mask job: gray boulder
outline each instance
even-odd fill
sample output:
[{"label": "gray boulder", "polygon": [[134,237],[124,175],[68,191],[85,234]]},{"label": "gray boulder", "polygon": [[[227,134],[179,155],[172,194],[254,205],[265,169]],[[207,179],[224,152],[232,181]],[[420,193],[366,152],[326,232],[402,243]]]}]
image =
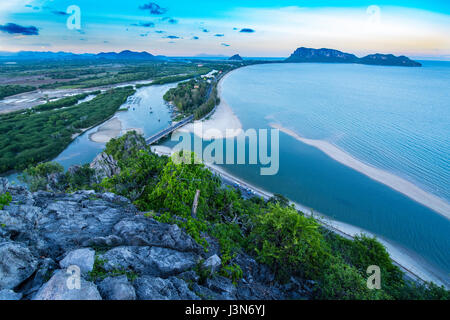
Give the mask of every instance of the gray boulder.
[{"label": "gray boulder", "polygon": [[0,243],[0,289],[13,289],[27,279],[33,274],[37,267],[38,262],[27,247],[20,243],[7,241],[7,242]]},{"label": "gray boulder", "polygon": [[198,258],[194,253],[186,252],[181,252],[167,248],[155,247],[144,247],[128,246],[114,248],[101,255],[100,258],[106,261],[103,267],[108,271],[126,269],[133,270],[140,274],[155,276],[167,277],[181,273],[190,269],[196,265]]},{"label": "gray boulder", "polygon": [[71,277],[72,275],[65,270],[58,270],[52,277],[52,278],[41,287],[32,300],[100,300],[102,299],[95,284],[87,281],[80,277],[80,284],[79,288],[69,285],[73,283]]},{"label": "gray boulder", "polygon": [[107,300],[136,300],[136,295],[134,287],[130,283],[127,278],[128,277],[124,275],[117,277],[108,277],[103,280],[98,284],[98,288],[103,298]]},{"label": "gray boulder", "polygon": [[132,204],[131,203],[131,201],[125,197],[118,195],[115,194],[110,192],[105,192],[107,193],[100,194],[100,198],[101,198],[106,201],[117,204],[122,205]]},{"label": "gray boulder", "polygon": [[79,267],[82,273],[86,274],[92,271],[94,265],[95,255],[95,250],[88,248],[84,248],[71,251],[66,255],[64,259],[59,262],[60,267],[64,269],[72,265],[75,265]]},{"label": "gray boulder", "polygon": [[134,283],[136,289],[136,293],[139,300],[199,300],[199,297],[195,295],[195,293],[190,290],[187,285],[184,281],[175,277],[171,277],[167,279],[163,279],[158,277],[144,276],[137,279]]},{"label": "gray boulder", "polygon": [[0,177],[0,194],[3,194],[7,192],[10,186],[8,179]]},{"label": "gray boulder", "polygon": [[17,293],[9,289],[2,289],[4,290],[0,290],[0,301],[3,300],[19,300],[22,298],[22,294],[21,293]]}]

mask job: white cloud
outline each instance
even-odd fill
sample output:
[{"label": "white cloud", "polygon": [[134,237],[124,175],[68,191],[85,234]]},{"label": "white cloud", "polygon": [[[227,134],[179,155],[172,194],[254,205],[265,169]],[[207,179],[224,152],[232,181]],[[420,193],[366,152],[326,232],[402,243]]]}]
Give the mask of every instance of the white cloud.
[{"label": "white cloud", "polygon": [[351,51],[361,54],[377,52],[391,52],[399,54],[407,54],[417,52],[428,54],[435,53],[437,48],[442,53],[450,54],[450,20],[448,15],[434,13],[422,10],[396,7],[381,7],[379,19],[373,19],[365,7],[357,8],[312,8],[287,7],[275,9],[258,9],[242,8],[234,10],[227,15],[232,18],[224,23],[219,20],[211,20],[206,22],[221,27],[229,27],[234,26],[249,27],[257,31],[245,37],[236,33],[232,37],[235,47],[241,47],[250,54],[253,49],[263,50],[268,54],[280,55],[285,56],[298,46],[328,47]]}]

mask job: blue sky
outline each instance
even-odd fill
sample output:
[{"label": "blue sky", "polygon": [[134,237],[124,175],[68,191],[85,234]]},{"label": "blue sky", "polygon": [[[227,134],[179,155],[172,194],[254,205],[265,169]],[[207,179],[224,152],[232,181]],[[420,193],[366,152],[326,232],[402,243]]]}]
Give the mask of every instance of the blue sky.
[{"label": "blue sky", "polygon": [[[187,56],[200,54],[227,55],[238,53],[244,56],[264,56],[283,57],[289,55],[298,46],[335,48],[360,55],[377,52],[403,54],[416,58],[439,59],[450,60],[450,1],[341,1],[243,0],[239,1],[201,0],[194,1],[166,0],[156,1],[138,0],[119,1],[113,0],[7,0],[0,4],[0,51],[16,51],[20,50],[90,52],[132,50],[172,56]],[[71,4],[80,8],[80,29],[67,27],[67,20],[72,18],[66,11]]]}]

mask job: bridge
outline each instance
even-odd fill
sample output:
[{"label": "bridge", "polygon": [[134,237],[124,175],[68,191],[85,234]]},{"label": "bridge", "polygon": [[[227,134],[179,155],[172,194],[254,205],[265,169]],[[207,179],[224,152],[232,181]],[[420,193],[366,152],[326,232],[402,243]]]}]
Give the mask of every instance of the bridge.
[{"label": "bridge", "polygon": [[192,115],[176,123],[168,128],[163,130],[156,134],[146,139],[146,144],[150,145],[157,142],[171,133],[176,130],[180,128],[186,124],[194,120],[194,116]]}]

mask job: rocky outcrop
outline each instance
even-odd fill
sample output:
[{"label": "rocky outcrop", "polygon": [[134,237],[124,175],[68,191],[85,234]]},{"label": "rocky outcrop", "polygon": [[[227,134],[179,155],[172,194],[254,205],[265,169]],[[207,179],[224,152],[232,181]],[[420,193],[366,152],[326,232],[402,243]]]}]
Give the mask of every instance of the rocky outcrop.
[{"label": "rocky outcrop", "polygon": [[214,273],[218,271],[222,263],[221,259],[220,258],[217,254],[215,254],[210,257],[203,263],[203,267],[206,269],[207,269],[212,273]]},{"label": "rocky outcrop", "polygon": [[101,294],[104,299],[109,300],[136,300],[136,294],[135,290],[133,286],[128,279],[124,274],[123,276],[113,277],[108,277],[103,280],[98,284],[98,288]]},{"label": "rocky outcrop", "polygon": [[107,261],[104,265],[105,271],[122,270],[133,270],[141,274],[164,277],[178,274],[193,268],[196,264],[199,258],[197,254],[190,252],[182,252],[171,249],[153,246],[152,247],[146,246],[140,247],[136,246],[132,247],[120,247],[114,248],[101,255],[100,258]]},{"label": "rocky outcrop", "polygon": [[418,62],[412,60],[405,56],[395,56],[391,54],[371,54],[359,59],[359,63],[363,64],[374,65],[400,66],[404,66],[419,67],[423,65]]},{"label": "rocky outcrop", "polygon": [[295,50],[293,54],[285,61],[288,62],[321,62],[344,63],[355,63],[358,59],[355,55],[347,53],[337,50],[324,48],[318,49],[308,48],[302,47]]},{"label": "rocky outcrop", "polygon": [[69,267],[75,265],[79,267],[82,273],[87,274],[93,270],[95,257],[95,251],[89,248],[84,248],[71,251],[59,262],[60,267],[64,269]]},{"label": "rocky outcrop", "polygon": [[[205,235],[209,244],[208,253],[178,226],[161,223],[140,213],[126,198],[110,193],[97,193],[93,191],[78,191],[71,194],[44,192],[31,193],[24,187],[9,185],[6,180],[0,178],[0,190],[11,193],[13,201],[0,212],[0,299],[34,299],[38,300],[55,299],[59,300],[72,299],[78,300],[87,299],[131,300],[136,299],[278,299],[307,297],[310,291],[303,286],[303,282],[293,279],[288,287],[276,283],[274,276],[267,267],[258,263],[244,252],[236,257],[235,261],[242,269],[243,277],[234,283],[228,278],[217,275],[221,268],[220,249],[217,241]],[[198,272],[200,268],[209,269],[209,277],[205,279]]]},{"label": "rocky outcrop", "polygon": [[6,241],[0,244],[0,289],[12,289],[16,287],[33,274],[37,267],[37,260],[26,246],[18,242]]},{"label": "rocky outcrop", "polygon": [[[93,179],[95,183],[99,183],[106,177],[110,178],[115,175],[120,173],[120,168],[118,162],[114,157],[115,156],[109,154],[104,151],[95,157],[93,161],[90,164],[90,168],[94,170],[94,175]],[[143,149],[147,148],[146,142],[142,135],[137,134],[135,131],[131,131],[120,138],[123,140],[120,145],[121,150],[116,150],[116,155],[119,154],[121,159],[125,160],[126,159],[137,151]]]},{"label": "rocky outcrop", "polygon": [[135,285],[137,297],[140,300],[199,300],[201,299],[192,291],[188,288],[187,283],[181,279],[176,277],[172,277],[165,279],[157,277],[146,276],[142,276],[135,281]]},{"label": "rocky outcrop", "polygon": [[398,57],[391,54],[374,54],[359,58],[354,55],[337,50],[324,48],[317,49],[301,47],[295,50],[290,57],[285,60],[285,62],[294,62],[298,63],[303,62],[337,63],[351,63],[375,65],[399,66],[420,67],[421,64],[404,56],[400,56]]},{"label": "rocky outcrop", "polygon": [[243,61],[243,58],[238,54],[236,54],[234,55],[227,60],[234,61]]}]

